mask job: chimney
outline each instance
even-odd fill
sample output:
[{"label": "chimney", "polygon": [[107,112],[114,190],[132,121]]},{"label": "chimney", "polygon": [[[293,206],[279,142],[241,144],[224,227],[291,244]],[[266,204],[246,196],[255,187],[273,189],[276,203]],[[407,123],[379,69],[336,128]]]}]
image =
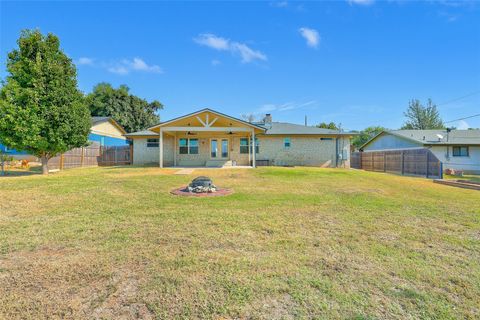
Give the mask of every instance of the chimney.
[{"label": "chimney", "polygon": [[267,123],[270,124],[272,123],[272,117],[270,113],[266,114],[264,118],[264,121],[267,125]]}]

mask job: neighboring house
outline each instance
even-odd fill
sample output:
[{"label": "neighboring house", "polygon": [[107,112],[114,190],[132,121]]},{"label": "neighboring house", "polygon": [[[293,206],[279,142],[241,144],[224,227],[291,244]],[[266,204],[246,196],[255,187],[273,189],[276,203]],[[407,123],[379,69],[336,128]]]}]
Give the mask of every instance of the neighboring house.
[{"label": "neighboring house", "polygon": [[[109,117],[92,117],[92,125],[88,136],[88,140],[92,142],[96,142],[103,146],[120,146],[127,145],[130,143],[125,136],[126,132],[116,121]],[[23,159],[34,160],[37,158],[31,155],[26,152],[22,151],[18,151],[14,149],[10,149],[0,143],[0,151],[7,154],[12,156],[17,159]]]},{"label": "neighboring house", "polygon": [[361,151],[366,152],[392,150],[399,150],[423,148],[428,148],[443,164],[443,169],[451,169],[462,170],[468,173],[480,173],[480,129],[474,130],[402,130],[384,131],[379,134],[360,147]]},{"label": "neighboring house", "polygon": [[[293,166],[350,167],[350,139],[354,134],[339,131],[286,123],[272,122],[271,115],[267,114],[263,123],[250,123],[234,117],[209,109],[205,109],[158,124],[144,131],[136,132],[124,135],[133,141],[133,163],[137,165],[154,164],[161,166],[204,166],[208,167],[264,165]],[[251,149],[255,140],[255,152]]]}]

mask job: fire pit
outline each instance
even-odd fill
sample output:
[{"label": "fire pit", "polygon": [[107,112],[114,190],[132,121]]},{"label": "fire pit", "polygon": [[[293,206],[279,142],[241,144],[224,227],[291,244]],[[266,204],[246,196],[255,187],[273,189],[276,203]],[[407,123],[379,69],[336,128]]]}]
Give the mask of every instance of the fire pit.
[{"label": "fire pit", "polygon": [[200,176],[192,180],[192,181],[188,186],[176,189],[170,192],[175,195],[192,196],[202,197],[219,196],[227,195],[232,193],[233,191],[229,189],[223,188],[219,188],[213,184],[213,182],[211,178],[204,176]]}]

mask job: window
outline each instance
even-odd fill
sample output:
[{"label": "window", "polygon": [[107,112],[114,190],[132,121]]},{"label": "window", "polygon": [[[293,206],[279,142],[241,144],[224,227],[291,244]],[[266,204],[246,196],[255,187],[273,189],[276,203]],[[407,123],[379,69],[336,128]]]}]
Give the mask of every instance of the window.
[{"label": "window", "polygon": [[290,148],[291,144],[291,139],[289,137],[285,137],[287,138],[284,138],[284,147],[286,148]]},{"label": "window", "polygon": [[460,157],[468,157],[469,155],[469,150],[467,146],[454,146],[453,149],[453,156]]},{"label": "window", "polygon": [[198,139],[189,139],[189,154],[198,154],[199,150]]},{"label": "window", "polygon": [[180,138],[182,139],[179,139],[179,154],[188,154],[188,139],[184,138]]},{"label": "window", "polygon": [[179,141],[179,154],[198,154],[199,152],[199,144],[198,139],[194,139],[180,138]]},{"label": "window", "polygon": [[332,138],[328,138],[324,137],[319,139],[322,141],[330,141],[334,139]]},{"label": "window", "polygon": [[[240,138],[240,153],[243,154],[249,154],[249,148],[251,153],[251,143],[249,143],[249,139],[247,138]],[[259,151],[259,142],[258,138],[255,138],[255,151],[258,155]]]},{"label": "window", "polygon": [[223,158],[227,158],[228,156],[229,150],[228,152],[229,146],[229,140],[227,139],[222,139],[221,144],[221,157]]},{"label": "window", "polygon": [[147,139],[147,147],[153,147],[158,148],[159,146],[159,139]]},{"label": "window", "polygon": [[217,152],[218,144],[216,139],[212,139],[211,142],[211,156],[212,158],[216,158],[217,156]]},{"label": "window", "polygon": [[249,143],[248,138],[240,138],[240,154],[248,154],[249,152]]}]

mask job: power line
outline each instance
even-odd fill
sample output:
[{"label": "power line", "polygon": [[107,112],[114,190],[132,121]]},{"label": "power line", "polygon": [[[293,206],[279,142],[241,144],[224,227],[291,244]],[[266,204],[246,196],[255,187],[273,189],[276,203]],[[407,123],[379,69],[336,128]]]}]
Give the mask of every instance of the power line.
[{"label": "power line", "polygon": [[443,103],[437,104],[437,106],[439,106],[449,104],[453,102],[455,102],[463,99],[480,93],[480,90],[478,90],[465,95],[448,101]]},{"label": "power line", "polygon": [[466,117],[453,120],[445,122],[443,123],[449,123],[463,120],[471,118],[480,116],[480,114],[476,114],[474,115],[468,116]]}]

